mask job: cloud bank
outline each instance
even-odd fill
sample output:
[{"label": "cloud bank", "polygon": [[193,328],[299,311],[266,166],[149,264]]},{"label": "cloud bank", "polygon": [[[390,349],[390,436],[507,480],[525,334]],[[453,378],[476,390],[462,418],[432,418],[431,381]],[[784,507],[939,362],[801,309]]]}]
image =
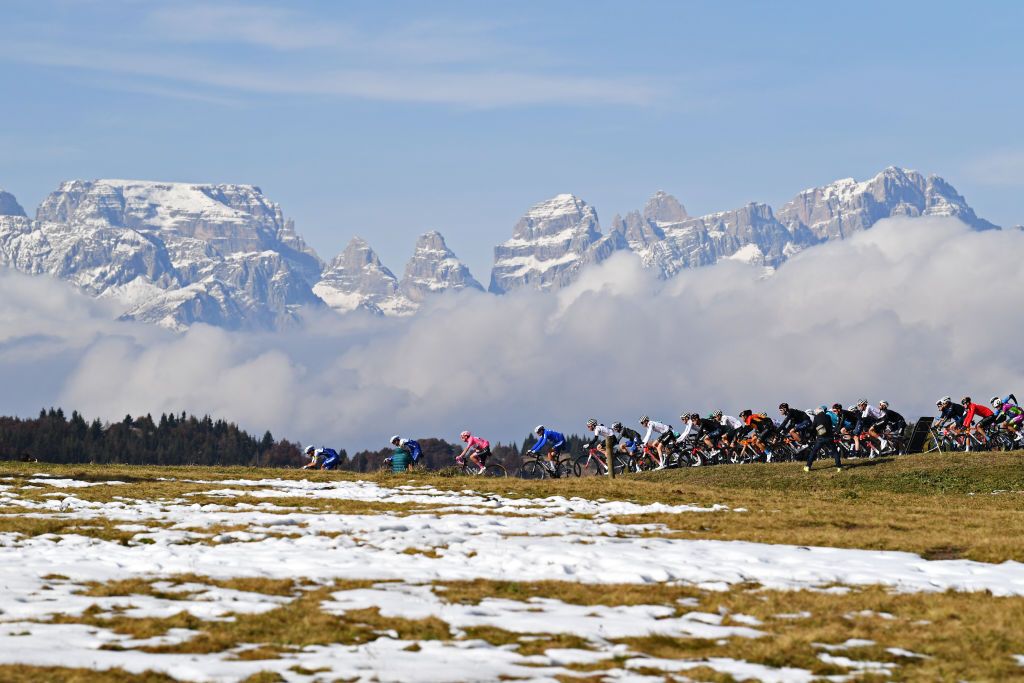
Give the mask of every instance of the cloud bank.
[{"label": "cloud bank", "polygon": [[437,299],[412,320],[383,320],[361,315],[316,317],[302,331],[265,335],[236,333],[200,326],[180,336],[136,324],[110,322],[108,309],[54,281],[5,273],[0,276],[0,378],[7,389],[0,408],[28,415],[51,403],[110,419],[149,412],[186,410],[235,420],[252,431],[272,430],[276,436],[353,448],[378,447],[393,433],[453,438],[466,427],[491,439],[518,440],[537,423],[581,433],[586,417],[635,423],[642,412],[677,425],[680,411],[722,409],[734,413],[744,408],[771,410],[781,399],[803,408],[826,402],[885,398],[908,417],[929,414],[938,395],[971,393],[980,398],[1024,387],[1024,348],[1018,341],[1024,322],[1014,292],[1024,273],[1022,231],[974,233],[953,218],[889,219],[847,241],[815,247],[794,258],[765,280],[759,269],[733,262],[685,272],[668,282],[658,281],[626,252],[586,272],[575,285],[554,294],[519,292],[500,298],[469,291]]}]

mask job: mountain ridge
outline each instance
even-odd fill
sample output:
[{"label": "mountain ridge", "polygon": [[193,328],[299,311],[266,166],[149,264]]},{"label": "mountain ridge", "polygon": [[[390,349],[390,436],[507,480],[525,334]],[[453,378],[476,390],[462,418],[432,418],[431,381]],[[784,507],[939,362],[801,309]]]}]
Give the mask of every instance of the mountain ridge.
[{"label": "mountain ridge", "polygon": [[[89,295],[121,302],[122,318],[152,323],[180,331],[200,322],[232,329],[278,329],[298,325],[307,308],[329,308],[343,314],[358,310],[386,316],[411,316],[431,297],[451,290],[485,291],[435,229],[421,234],[400,278],[383,263],[367,240],[355,236],[342,252],[326,263],[299,235],[292,220],[255,185],[103,179],[64,181],[42,201],[31,219],[12,195],[0,189],[0,264],[31,274],[48,274],[70,282]],[[520,289],[553,291],[573,282],[588,264],[601,262],[620,251],[631,252],[663,278],[728,259],[773,269],[795,254],[820,243],[847,238],[891,216],[954,216],[977,230],[999,229],[976,214],[954,187],[939,176],[891,166],[865,181],[846,178],[803,190],[777,210],[761,202],[694,217],[675,196],[658,189],[641,208],[613,218],[607,231],[602,229],[596,209],[572,193],[557,194],[530,207],[513,226],[512,236],[496,246],[488,291],[500,295]]]}]

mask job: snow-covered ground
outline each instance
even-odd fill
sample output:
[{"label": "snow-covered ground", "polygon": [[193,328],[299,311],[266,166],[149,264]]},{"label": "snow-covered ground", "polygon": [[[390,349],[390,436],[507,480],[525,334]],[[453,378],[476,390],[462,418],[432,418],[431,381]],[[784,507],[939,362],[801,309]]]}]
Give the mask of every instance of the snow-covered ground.
[{"label": "snow-covered ground", "polygon": [[[274,479],[187,482],[197,490],[162,500],[132,500],[125,482],[85,482],[37,475],[28,479],[0,478],[0,508],[27,520],[59,520],[81,524],[111,524],[131,539],[124,543],[84,533],[0,534],[0,663],[160,671],[184,680],[240,680],[258,671],[275,671],[288,680],[374,679],[387,681],[492,680],[503,676],[544,680],[573,673],[570,666],[606,662],[609,680],[648,680],[648,670],[668,674],[704,667],[739,678],[778,681],[811,681],[810,671],[769,667],[736,659],[682,660],[644,657],[610,640],[655,634],[676,638],[753,639],[765,636],[765,627],[753,616],[703,613],[683,601],[673,605],[580,606],[553,599],[485,599],[473,605],[448,602],[435,583],[485,579],[517,581],[565,580],[590,584],[675,582],[717,591],[753,582],[769,588],[792,589],[881,584],[898,591],[989,591],[995,595],[1024,595],[1024,565],[1012,561],[996,565],[963,560],[928,561],[909,553],[670,538],[656,525],[621,525],[608,520],[616,515],[645,513],[743,515],[725,506],[653,505],[559,497],[531,499],[412,485],[387,487],[370,482],[315,482]],[[210,654],[170,654],[140,649],[186,642],[198,632],[175,628],[155,638],[135,639],[94,623],[47,623],[55,617],[168,617],[183,611],[205,621],[270,611],[298,598],[167,580],[185,574],[216,580],[249,577],[310,580],[305,590],[353,579],[383,582],[364,588],[332,591],[319,605],[325,614],[376,608],[382,617],[412,619],[436,617],[449,626],[453,639],[410,641],[388,632],[369,643],[308,646],[265,661],[238,658],[253,643]],[[529,636],[569,634],[590,643],[589,649],[555,648],[529,655],[467,636],[466,629],[491,627]],[[896,665],[850,659],[857,641],[820,646],[820,661],[856,673],[889,674]],[[134,578],[149,579],[157,595],[95,596],[82,594],[89,584]],[[303,502],[346,501],[365,505],[353,513],[332,512]],[[111,486],[110,496],[85,496],[104,484]],[[402,504],[401,510],[373,511],[372,505]],[[195,495],[219,502],[198,504]]]}]

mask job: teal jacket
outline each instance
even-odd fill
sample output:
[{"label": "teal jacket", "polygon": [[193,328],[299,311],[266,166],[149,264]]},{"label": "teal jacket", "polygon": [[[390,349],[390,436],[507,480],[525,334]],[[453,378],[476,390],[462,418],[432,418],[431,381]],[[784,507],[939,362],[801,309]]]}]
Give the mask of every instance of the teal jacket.
[{"label": "teal jacket", "polygon": [[397,447],[393,452],[392,457],[392,473],[406,472],[411,461],[411,457],[407,451]]}]

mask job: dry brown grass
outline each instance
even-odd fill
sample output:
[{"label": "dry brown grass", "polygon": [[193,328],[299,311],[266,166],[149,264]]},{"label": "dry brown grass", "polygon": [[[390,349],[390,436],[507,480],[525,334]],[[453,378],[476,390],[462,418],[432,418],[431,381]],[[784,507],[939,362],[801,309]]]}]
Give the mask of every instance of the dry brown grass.
[{"label": "dry brown grass", "polygon": [[44,667],[24,665],[0,665],[0,681],[7,683],[177,683],[176,679],[161,673],[149,672],[134,674],[120,669],[98,670],[78,668],[52,667]]}]

